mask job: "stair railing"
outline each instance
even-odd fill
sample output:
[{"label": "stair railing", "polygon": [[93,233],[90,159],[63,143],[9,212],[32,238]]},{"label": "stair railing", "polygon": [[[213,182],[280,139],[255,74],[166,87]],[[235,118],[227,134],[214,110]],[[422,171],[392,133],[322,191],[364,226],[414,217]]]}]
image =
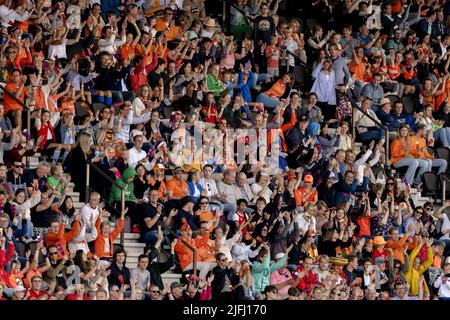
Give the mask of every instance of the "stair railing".
[{"label": "stair railing", "polygon": [[388,127],[384,126],[380,121],[361,109],[356,103],[352,103],[352,126],[353,134],[352,138],[353,150],[355,149],[356,128],[355,119],[355,109],[359,110],[362,113],[375,123],[378,128],[384,128],[386,131],[386,138],[385,136],[386,142],[385,158],[386,164],[389,160],[389,151],[390,153],[389,146],[389,131]]}]

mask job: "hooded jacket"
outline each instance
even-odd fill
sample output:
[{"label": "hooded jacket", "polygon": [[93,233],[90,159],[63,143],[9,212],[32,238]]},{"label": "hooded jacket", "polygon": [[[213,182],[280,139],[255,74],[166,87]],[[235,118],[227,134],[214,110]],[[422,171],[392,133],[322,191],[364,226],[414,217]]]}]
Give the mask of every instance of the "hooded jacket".
[{"label": "hooded jacket", "polygon": [[133,201],[137,198],[134,195],[134,184],[132,180],[132,182],[128,184],[127,181],[128,178],[133,177],[133,181],[138,172],[133,168],[129,167],[124,172],[121,178],[116,181],[113,185],[111,191],[109,199],[109,203],[112,203],[121,201],[121,191],[127,184],[128,186],[125,192],[125,201]]}]

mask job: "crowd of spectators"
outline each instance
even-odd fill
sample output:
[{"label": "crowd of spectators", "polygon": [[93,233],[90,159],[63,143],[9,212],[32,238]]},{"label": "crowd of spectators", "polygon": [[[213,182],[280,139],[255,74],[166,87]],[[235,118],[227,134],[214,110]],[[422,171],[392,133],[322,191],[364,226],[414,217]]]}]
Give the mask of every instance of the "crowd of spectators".
[{"label": "crowd of spectators", "polygon": [[[230,0],[224,1],[206,0],[2,0],[0,7],[0,78],[3,94],[0,106],[0,300],[204,300],[227,301],[258,300],[450,300],[450,200],[418,202],[425,172],[447,173],[449,160],[437,157],[436,148],[450,148],[450,0],[320,0],[308,1],[266,0]],[[127,248],[116,244],[123,234],[136,234],[145,247],[134,265],[127,263]],[[180,281],[166,283],[164,273],[180,274]],[[42,160],[31,168],[24,165],[37,154]],[[78,194],[81,205],[71,197]]]}]

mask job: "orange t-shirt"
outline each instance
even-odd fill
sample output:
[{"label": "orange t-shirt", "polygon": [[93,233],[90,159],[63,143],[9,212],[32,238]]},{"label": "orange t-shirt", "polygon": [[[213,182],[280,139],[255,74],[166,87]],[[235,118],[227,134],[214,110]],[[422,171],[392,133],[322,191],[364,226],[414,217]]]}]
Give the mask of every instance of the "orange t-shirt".
[{"label": "orange t-shirt", "polygon": [[[200,212],[199,216],[200,222],[206,221],[208,222],[213,220],[214,218],[214,213],[210,211],[206,211],[208,212]],[[208,230],[210,232],[212,232],[214,228],[214,227],[212,224]]]},{"label": "orange t-shirt", "polygon": [[[7,94],[4,94],[4,108],[5,114],[11,111],[16,110],[23,110],[23,107]],[[9,91],[10,93],[14,94],[19,90],[20,84],[18,86],[10,82],[5,87],[5,89]],[[25,95],[27,91],[28,90],[24,87],[18,100],[24,103],[25,99]]]},{"label": "orange t-shirt", "polygon": [[173,193],[172,197],[183,197],[188,195],[189,194],[189,190],[188,185],[184,180],[181,180],[181,184],[177,179],[173,178],[167,182],[166,186],[168,191],[170,191]]},{"label": "orange t-shirt", "polygon": [[[161,199],[163,198],[167,191],[166,185],[164,181],[161,181],[160,186],[158,190],[158,198]],[[156,180],[152,177],[150,177],[149,179],[149,183],[152,187],[153,186],[156,184]]]},{"label": "orange t-shirt", "polygon": [[281,98],[285,92],[286,86],[287,85],[283,84],[281,80],[278,80],[270,89],[263,93],[270,96],[274,96],[278,98]]},{"label": "orange t-shirt", "polygon": [[355,60],[352,60],[349,65],[349,70],[350,72],[355,74],[355,80],[362,81],[364,82],[366,78],[366,67],[365,63],[361,62],[358,64],[356,64]]},{"label": "orange t-shirt", "polygon": [[120,49],[120,53],[122,60],[122,61],[129,60],[131,61],[135,57],[136,53],[136,46],[133,46],[133,44],[123,44]]},{"label": "orange t-shirt", "polygon": [[303,203],[303,199],[307,193],[307,190],[304,188],[300,188],[294,191],[294,196],[296,201],[296,205],[298,206],[302,206],[307,204],[309,203],[313,203],[315,202],[315,198],[318,194],[316,189],[313,190],[313,191],[305,203]]}]

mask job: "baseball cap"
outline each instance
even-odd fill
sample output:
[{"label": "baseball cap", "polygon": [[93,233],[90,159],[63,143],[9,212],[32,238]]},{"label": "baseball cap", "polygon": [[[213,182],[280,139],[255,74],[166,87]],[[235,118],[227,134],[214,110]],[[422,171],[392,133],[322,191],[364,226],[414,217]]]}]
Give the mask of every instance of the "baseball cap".
[{"label": "baseball cap", "polygon": [[166,169],[163,164],[159,163],[157,163],[153,168],[153,170],[166,170]]},{"label": "baseball cap", "polygon": [[301,122],[305,122],[309,120],[307,116],[306,115],[302,115],[301,117],[300,115],[299,121]]},{"label": "baseball cap", "polygon": [[184,169],[180,167],[176,167],[173,171],[174,174],[179,173],[185,173]]}]

